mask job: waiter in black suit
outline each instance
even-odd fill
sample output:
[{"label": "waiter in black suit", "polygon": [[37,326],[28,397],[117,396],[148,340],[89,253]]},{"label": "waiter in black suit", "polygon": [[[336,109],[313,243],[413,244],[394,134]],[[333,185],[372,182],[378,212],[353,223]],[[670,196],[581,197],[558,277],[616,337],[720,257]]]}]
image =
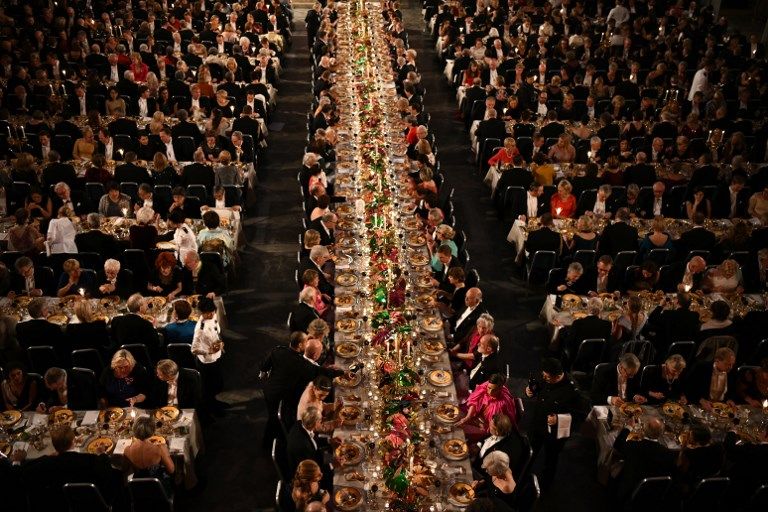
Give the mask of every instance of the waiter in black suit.
[{"label": "waiter in black suit", "polygon": [[[525,390],[526,396],[533,399],[533,412],[530,433],[531,443],[535,454],[544,447],[546,453],[545,464],[542,480],[543,486],[549,486],[553,481],[560,453],[575,426],[575,422],[583,420],[587,409],[587,405],[572,382],[565,374],[561,363],[558,359],[547,358],[542,361],[541,370],[541,382],[531,381]],[[566,430],[565,421],[570,421],[571,426]]]},{"label": "waiter in black suit", "polygon": [[168,405],[172,405],[182,409],[196,409],[201,403],[201,388],[186,369],[180,369],[176,363],[169,359],[163,359],[157,362],[155,370],[156,379],[153,380],[150,392],[148,407],[162,407]]},{"label": "waiter in black suit", "polygon": [[591,391],[593,405],[607,404],[620,407],[623,403],[635,401],[642,404],[647,400],[639,394],[639,379],[635,378],[640,369],[640,361],[634,354],[629,353],[622,355],[616,367],[611,364],[605,366],[601,366],[596,369]]},{"label": "waiter in black suit", "polygon": [[[268,419],[267,428],[264,439],[266,447],[280,431],[277,421],[277,415],[279,404],[283,400],[283,408],[287,411],[296,411],[300,397],[307,385],[319,375],[323,375],[333,378],[344,373],[334,368],[321,366],[303,356],[306,343],[307,335],[302,332],[293,332],[288,346],[280,345],[274,348],[261,365],[261,374],[266,377],[264,388],[264,397],[267,405]],[[285,418],[290,418],[292,414],[288,414]]]}]

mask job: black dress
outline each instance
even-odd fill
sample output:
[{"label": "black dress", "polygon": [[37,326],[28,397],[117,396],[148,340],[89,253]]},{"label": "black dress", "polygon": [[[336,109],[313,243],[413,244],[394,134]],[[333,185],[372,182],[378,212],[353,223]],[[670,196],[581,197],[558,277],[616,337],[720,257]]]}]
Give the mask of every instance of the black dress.
[{"label": "black dress", "polygon": [[100,383],[100,394],[102,398],[106,399],[108,405],[121,408],[129,407],[128,399],[136,396],[139,394],[147,395],[149,387],[149,380],[146,371],[143,366],[137,364],[129,376],[121,379],[116,378],[111,368],[105,368],[101,376]]},{"label": "black dress", "polygon": [[151,292],[155,295],[166,296],[177,289],[178,285],[182,282],[182,272],[180,268],[174,266],[170,279],[164,282],[159,270],[156,269],[150,282],[151,284],[162,288],[161,292]]}]

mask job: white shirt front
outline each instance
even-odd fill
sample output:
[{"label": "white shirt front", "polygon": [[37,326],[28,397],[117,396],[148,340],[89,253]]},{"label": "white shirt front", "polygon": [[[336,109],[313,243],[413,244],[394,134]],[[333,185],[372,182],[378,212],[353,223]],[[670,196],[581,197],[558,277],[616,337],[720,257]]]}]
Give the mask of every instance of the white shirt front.
[{"label": "white shirt front", "polygon": [[117,65],[112,65],[110,69],[110,80],[114,82],[118,82],[119,80],[119,70]]},{"label": "white shirt front", "polygon": [[543,117],[547,115],[548,109],[546,103],[541,103],[540,101],[537,105],[537,114]]},{"label": "white shirt front", "polygon": [[527,215],[529,218],[533,218],[537,217],[538,209],[538,198],[533,196],[528,191],[527,196]]},{"label": "white shirt front", "polygon": [[178,405],[178,399],[177,395],[178,391],[178,380],[174,379],[173,381],[166,383],[168,384],[168,388],[167,401],[168,405]]},{"label": "white shirt front", "polygon": [[85,95],[81,97],[80,96],[79,101],[80,115],[87,115],[87,111],[86,100]]},{"label": "white shirt front", "polygon": [[113,147],[114,145],[112,140],[110,137],[110,141],[105,145],[105,156],[107,160],[112,160],[113,158]]},{"label": "white shirt front", "polygon": [[483,362],[487,356],[485,355],[481,355],[481,359],[477,363],[472,369],[470,373],[470,379],[474,378],[474,377],[479,370]]},{"label": "white shirt front", "polygon": [[688,97],[688,101],[693,101],[693,98],[696,92],[701,91],[706,93],[706,89],[708,88],[708,80],[706,70],[703,68],[697,71],[692,79],[691,86]]},{"label": "white shirt front", "polygon": [[177,161],[174,150],[173,146],[172,141],[169,141],[169,142],[165,144],[166,148],[166,154],[167,158],[171,161]]},{"label": "white shirt front", "polygon": [[467,307],[462,314],[457,320],[455,327],[458,328],[469,315],[473,312],[475,308],[471,308]]},{"label": "white shirt front", "polygon": [[503,436],[494,436],[492,435],[485,439],[481,445],[479,455],[482,459],[488,450],[493,446],[502,440],[503,440]]},{"label": "white shirt front", "polygon": [[605,200],[602,200],[596,199],[596,201],[592,211],[596,214],[604,214],[606,211],[606,205]]},{"label": "white shirt front", "polygon": [[658,216],[662,215],[662,198],[654,198],[654,202],[653,211],[654,216]]},{"label": "white shirt front", "polygon": [[139,98],[138,102],[139,108],[139,115],[142,117],[148,117],[148,109],[147,100],[144,98]]}]

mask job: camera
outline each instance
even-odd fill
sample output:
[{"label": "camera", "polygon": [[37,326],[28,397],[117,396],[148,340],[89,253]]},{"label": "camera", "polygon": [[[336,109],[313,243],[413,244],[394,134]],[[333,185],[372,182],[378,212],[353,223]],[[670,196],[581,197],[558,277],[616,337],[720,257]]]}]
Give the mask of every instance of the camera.
[{"label": "camera", "polygon": [[528,381],[528,387],[532,394],[535,395],[538,393],[541,388],[542,383],[540,378],[534,373],[530,373]]}]

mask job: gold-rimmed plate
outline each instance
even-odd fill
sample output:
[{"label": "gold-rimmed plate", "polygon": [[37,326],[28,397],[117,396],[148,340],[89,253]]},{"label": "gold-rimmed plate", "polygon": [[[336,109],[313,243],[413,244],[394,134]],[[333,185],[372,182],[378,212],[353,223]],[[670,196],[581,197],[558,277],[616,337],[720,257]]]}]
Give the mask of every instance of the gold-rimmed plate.
[{"label": "gold-rimmed plate", "polygon": [[103,437],[98,437],[90,441],[87,446],[86,449],[89,454],[94,454],[109,453],[114,447],[114,441],[109,437],[101,436]]},{"label": "gold-rimmed plate", "polygon": [[431,276],[424,274],[425,275],[420,275],[416,277],[415,282],[416,286],[422,288],[430,288],[432,285],[432,281]]},{"label": "gold-rimmed plate", "polygon": [[153,435],[147,439],[147,442],[151,444],[158,445],[166,445],[167,443],[166,439],[162,436],[158,435]]},{"label": "gold-rimmed plate", "polygon": [[53,314],[47,317],[47,321],[54,324],[59,325],[64,325],[68,324],[69,320],[68,316],[62,313],[56,313],[58,314]]},{"label": "gold-rimmed plate", "polygon": [[362,414],[362,411],[360,407],[353,405],[345,405],[339,410],[338,414],[342,421],[346,425],[355,425]]},{"label": "gold-rimmed plate", "polygon": [[117,407],[111,407],[106,409],[99,412],[99,423],[112,423],[120,421],[125,417],[125,413],[124,409]]},{"label": "gold-rimmed plate", "polygon": [[345,375],[338,376],[334,379],[334,383],[339,386],[345,388],[352,388],[357,387],[360,383],[362,379],[362,374],[359,372],[352,374],[350,378]]},{"label": "gold-rimmed plate", "polygon": [[443,322],[441,318],[437,316],[429,316],[423,318],[420,322],[421,327],[428,332],[439,332],[443,326]]},{"label": "gold-rimmed plate", "polygon": [[722,402],[712,402],[712,412],[719,417],[724,418],[728,417],[732,414],[735,414],[735,409],[730,405],[726,403]]},{"label": "gold-rimmed plate", "polygon": [[340,294],[335,297],[334,302],[337,307],[347,308],[351,307],[355,304],[356,300],[354,295],[350,294]]},{"label": "gold-rimmed plate", "polygon": [[421,307],[426,308],[434,306],[435,302],[435,298],[433,295],[426,293],[417,296],[416,299],[417,304]]},{"label": "gold-rimmed plate", "polygon": [[458,482],[449,487],[448,501],[455,506],[466,507],[474,501],[475,497],[475,491],[469,483],[462,482]]},{"label": "gold-rimmed plate", "polygon": [[337,509],[346,512],[355,510],[360,507],[363,501],[363,494],[360,489],[353,487],[340,487],[334,494],[334,504]]},{"label": "gold-rimmed plate", "polygon": [[365,453],[364,448],[359,444],[354,442],[346,441],[338,446],[335,451],[335,457],[342,465],[349,466],[355,465],[362,461]]},{"label": "gold-rimmed plate", "polygon": [[200,294],[194,294],[196,295],[191,295],[186,298],[187,302],[189,303],[192,308],[197,308],[200,300],[201,296]]},{"label": "gold-rimmed plate", "polygon": [[148,311],[159,311],[165,306],[167,302],[167,298],[162,296],[157,296],[153,297],[146,298],[146,303]]},{"label": "gold-rimmed plate", "polygon": [[70,424],[76,419],[76,414],[72,410],[68,409],[60,409],[50,414],[49,419],[51,423],[56,425],[61,424]]},{"label": "gold-rimmed plate", "polygon": [[168,422],[172,422],[177,420],[180,415],[180,411],[177,407],[173,406],[165,406],[160,408],[155,411],[154,415],[157,420]]},{"label": "gold-rimmed plate", "polygon": [[338,332],[345,333],[349,333],[353,332],[357,330],[359,326],[359,320],[352,318],[344,318],[336,321],[336,328]]},{"label": "gold-rimmed plate", "polygon": [[685,412],[685,408],[680,404],[676,402],[667,402],[662,405],[661,410],[664,415],[676,418],[681,418]]},{"label": "gold-rimmed plate", "polygon": [[426,244],[426,236],[422,233],[410,233],[407,238],[407,242],[409,246],[416,247],[420,247]]},{"label": "gold-rimmed plate", "polygon": [[428,375],[428,382],[434,386],[441,387],[445,387],[450,385],[453,381],[451,372],[447,370],[438,369],[430,371]]},{"label": "gold-rimmed plate", "polygon": [[402,225],[405,230],[412,231],[418,230],[422,228],[421,220],[415,217],[404,219]]},{"label": "gold-rimmed plate", "polygon": [[356,357],[360,354],[361,350],[360,346],[354,343],[350,342],[342,342],[344,343],[337,344],[335,348],[336,355],[342,358],[347,358],[347,359]]},{"label": "gold-rimmed plate", "polygon": [[177,248],[175,243],[170,241],[159,241],[161,242],[157,242],[156,246],[158,249],[165,250],[176,250],[176,247]]},{"label": "gold-rimmed plate", "polygon": [[357,275],[353,273],[346,272],[344,273],[339,273],[336,277],[336,283],[338,286],[347,287],[354,286],[358,281]]},{"label": "gold-rimmed plate", "polygon": [[434,356],[440,355],[445,349],[445,345],[439,340],[433,340],[427,339],[420,342],[418,346],[421,352],[427,355]]},{"label": "gold-rimmed plate", "polygon": [[17,423],[22,419],[23,415],[20,411],[16,410],[9,410],[0,412],[0,426],[5,428],[13,426]]},{"label": "gold-rimmed plate", "polygon": [[418,266],[424,266],[428,264],[430,260],[428,255],[424,253],[420,252],[410,252],[408,259],[411,265]]},{"label": "gold-rimmed plate", "polygon": [[451,460],[462,460],[468,456],[468,447],[465,441],[457,438],[445,440],[442,446],[442,452],[445,458]]},{"label": "gold-rimmed plate", "polygon": [[620,409],[623,414],[627,416],[640,416],[643,412],[642,405],[630,402],[628,402],[621,405]]},{"label": "gold-rimmed plate", "polygon": [[435,409],[435,415],[440,421],[444,423],[451,424],[456,423],[461,417],[461,413],[459,407],[453,404],[449,403],[445,403],[438,405]]}]

